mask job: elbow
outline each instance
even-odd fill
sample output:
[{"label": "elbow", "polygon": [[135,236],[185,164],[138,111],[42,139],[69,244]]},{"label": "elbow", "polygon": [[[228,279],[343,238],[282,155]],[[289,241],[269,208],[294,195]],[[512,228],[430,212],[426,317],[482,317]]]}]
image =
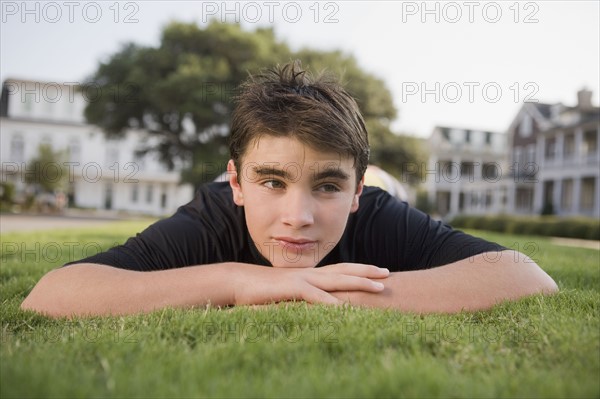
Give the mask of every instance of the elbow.
[{"label": "elbow", "polygon": [[33,291],[24,299],[19,308],[23,311],[31,311],[37,313],[44,314],[48,314],[48,309],[45,307],[43,302],[40,302]]},{"label": "elbow", "polygon": [[539,282],[538,287],[538,292],[536,293],[547,295],[551,295],[555,294],[559,292],[559,288],[555,281],[548,275],[544,272],[543,273],[545,274],[545,278],[544,278]]},{"label": "elbow", "polygon": [[538,264],[532,261],[528,265],[531,269],[529,274],[530,286],[533,287],[533,294],[539,294],[550,295],[558,293],[559,291],[558,285],[556,283]]},{"label": "elbow", "polygon": [[34,287],[20,305],[20,309],[24,311],[30,311],[47,316],[55,318],[63,317],[68,315],[61,312],[59,307],[57,307],[57,296],[53,294],[57,288],[54,276],[56,269],[46,274]]},{"label": "elbow", "polygon": [[516,290],[515,294],[517,294],[515,299],[533,295],[552,295],[559,292],[558,286],[551,276],[550,276],[536,263],[530,259],[525,257],[523,262],[515,264],[515,268],[513,276],[509,281],[509,286],[513,286]]}]

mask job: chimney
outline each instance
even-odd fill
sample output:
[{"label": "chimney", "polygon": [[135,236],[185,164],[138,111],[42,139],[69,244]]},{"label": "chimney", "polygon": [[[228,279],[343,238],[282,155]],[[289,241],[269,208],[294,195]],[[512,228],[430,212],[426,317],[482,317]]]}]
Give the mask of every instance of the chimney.
[{"label": "chimney", "polygon": [[593,109],[591,98],[592,98],[592,91],[585,88],[583,88],[577,92],[578,104],[578,108],[582,111],[588,111]]}]

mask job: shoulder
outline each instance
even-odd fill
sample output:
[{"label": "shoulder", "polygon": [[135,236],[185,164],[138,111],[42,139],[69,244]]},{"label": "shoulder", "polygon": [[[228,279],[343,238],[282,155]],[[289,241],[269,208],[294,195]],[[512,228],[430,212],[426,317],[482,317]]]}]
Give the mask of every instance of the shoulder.
[{"label": "shoulder", "polygon": [[406,201],[401,200],[397,197],[393,196],[386,191],[378,187],[370,186],[365,186],[359,200],[359,207],[354,217],[357,219],[369,218],[370,219],[379,216],[388,216],[392,213],[401,213],[405,214],[412,209]]},{"label": "shoulder", "polygon": [[231,189],[227,183],[210,183],[200,186],[193,199],[188,203],[180,207],[174,215],[153,224],[139,234],[127,241],[125,245],[130,252],[137,257],[135,263],[152,270],[180,267],[191,265],[213,263],[228,260],[227,256],[234,256],[244,244],[245,228],[243,212],[233,203]]},{"label": "shoulder", "polygon": [[192,200],[186,204],[181,206],[173,216],[179,219],[187,219],[200,220],[204,222],[210,222],[223,217],[230,218],[238,218],[240,215],[240,208],[233,202],[232,191],[228,183],[218,183],[208,183],[203,185],[198,188]]},{"label": "shoulder", "polygon": [[208,207],[215,207],[223,204],[223,209],[234,209],[235,207],[232,196],[232,190],[229,183],[222,182],[206,183],[199,187],[195,194],[194,198],[187,204],[181,207],[185,210],[191,210],[200,211]]},{"label": "shoulder", "polygon": [[375,187],[365,187],[359,202],[359,209],[350,217],[346,234],[348,253],[352,253],[360,262],[386,266],[396,271],[425,269],[451,263],[483,252],[503,250],[501,246],[453,229],[441,221],[434,219],[421,211]]}]

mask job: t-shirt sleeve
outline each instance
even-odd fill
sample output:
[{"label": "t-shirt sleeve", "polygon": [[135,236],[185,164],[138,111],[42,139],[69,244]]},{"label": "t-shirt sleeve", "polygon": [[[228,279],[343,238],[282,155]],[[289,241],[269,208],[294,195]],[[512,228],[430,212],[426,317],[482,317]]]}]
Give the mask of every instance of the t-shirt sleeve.
[{"label": "t-shirt sleeve", "polygon": [[362,243],[357,257],[363,262],[389,268],[393,271],[402,271],[426,269],[448,264],[486,252],[494,252],[506,249],[498,244],[467,234],[439,221],[380,190],[369,193],[365,200],[365,213],[358,218],[353,234],[362,236],[353,238],[355,243]]},{"label": "t-shirt sleeve", "polygon": [[108,250],[78,261],[67,264],[84,263],[102,264],[130,270],[143,271],[160,270],[194,264],[197,257],[191,250],[194,244],[190,237],[199,237],[197,226],[191,220],[187,219],[185,213],[179,212],[172,216],[154,223],[143,231],[128,239],[124,244],[113,247]]},{"label": "t-shirt sleeve", "polygon": [[401,233],[405,234],[404,246],[408,249],[402,263],[418,269],[429,268],[448,264],[486,252],[495,252],[504,250],[505,248],[495,243],[467,234],[433,218],[414,208],[410,207],[407,212],[408,216],[406,226],[398,226]]},{"label": "t-shirt sleeve", "polygon": [[128,239],[125,243],[90,257],[69,263],[66,266],[78,263],[89,263],[102,264],[130,270],[143,271],[161,270],[196,265],[214,263],[235,259],[236,254],[234,249],[241,246],[240,220],[234,205],[227,198],[227,193],[222,190],[216,193],[207,188],[199,191],[193,201],[179,208],[173,216],[159,221],[151,225],[143,231]]}]

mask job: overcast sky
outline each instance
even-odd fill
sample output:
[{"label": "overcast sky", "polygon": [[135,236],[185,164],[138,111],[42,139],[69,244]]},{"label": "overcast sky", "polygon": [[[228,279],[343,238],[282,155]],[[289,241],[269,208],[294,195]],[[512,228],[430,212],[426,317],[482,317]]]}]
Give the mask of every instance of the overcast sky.
[{"label": "overcast sky", "polygon": [[600,89],[600,9],[598,1],[513,1],[412,2],[408,1],[312,1],[200,2],[154,1],[38,2],[2,1],[0,79],[15,78],[53,82],[81,82],[95,70],[99,61],[118,50],[122,43],[130,41],[147,45],[157,45],[162,26],[173,19],[202,24],[212,18],[228,22],[239,20],[247,30],[262,26],[274,26],[276,35],[296,49],[305,46],[320,49],[339,49],[354,54],[363,68],[383,79],[392,92],[400,117],[392,124],[396,131],[426,137],[438,125],[505,131],[523,101],[560,102],[574,106],[577,91],[585,86],[593,91],[593,101],[597,106]]}]

